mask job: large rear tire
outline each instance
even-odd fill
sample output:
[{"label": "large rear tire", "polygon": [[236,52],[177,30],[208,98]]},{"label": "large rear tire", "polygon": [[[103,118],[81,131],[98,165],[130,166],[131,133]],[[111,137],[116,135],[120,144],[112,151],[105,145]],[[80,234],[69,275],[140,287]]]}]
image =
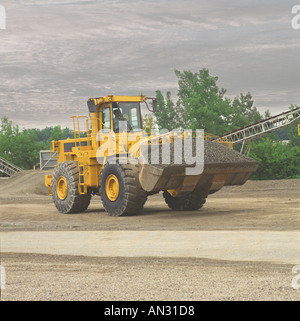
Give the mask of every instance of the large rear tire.
[{"label": "large rear tire", "polygon": [[167,205],[173,210],[180,211],[194,211],[199,209],[205,204],[206,200],[206,196],[200,194],[195,192],[192,192],[188,194],[181,197],[174,197],[167,191],[163,191],[163,196]]},{"label": "large rear tire", "polygon": [[79,176],[78,163],[74,161],[65,161],[67,162],[62,162],[57,165],[53,173],[51,191],[53,200],[56,207],[60,212],[66,214],[73,213],[77,213],[84,212],[88,207],[90,203],[91,197],[91,193],[85,194],[79,194],[78,188],[79,180]]},{"label": "large rear tire", "polygon": [[139,183],[138,170],[137,166],[129,164],[114,164],[106,163],[101,172],[100,179],[100,192],[103,205],[108,214],[112,216],[116,216],[135,215],[141,212],[147,199],[147,192],[144,191]]}]

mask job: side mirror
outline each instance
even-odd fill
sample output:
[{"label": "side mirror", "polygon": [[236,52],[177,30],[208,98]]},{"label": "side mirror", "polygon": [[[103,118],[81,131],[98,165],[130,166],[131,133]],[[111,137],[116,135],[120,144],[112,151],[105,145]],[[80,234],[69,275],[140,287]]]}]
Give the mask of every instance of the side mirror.
[{"label": "side mirror", "polygon": [[156,99],[153,99],[152,104],[153,113],[154,112],[158,112],[158,107]]},{"label": "side mirror", "polygon": [[87,101],[88,108],[90,113],[96,112],[96,108],[95,101],[92,99],[91,99]]}]

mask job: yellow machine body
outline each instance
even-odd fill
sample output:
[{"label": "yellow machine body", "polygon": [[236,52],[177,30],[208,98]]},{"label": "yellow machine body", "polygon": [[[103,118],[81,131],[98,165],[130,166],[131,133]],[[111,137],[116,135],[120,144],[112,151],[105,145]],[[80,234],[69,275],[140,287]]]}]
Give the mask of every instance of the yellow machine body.
[{"label": "yellow machine body", "polygon": [[[97,161],[97,154],[103,154],[105,158],[125,154],[141,138],[141,132],[131,133],[129,138],[127,134],[119,133],[112,134],[114,142],[113,146],[108,146],[108,140],[101,140],[101,133],[105,137],[109,136],[107,132],[114,133],[113,122],[114,117],[113,112],[113,103],[129,103],[136,107],[131,108],[130,111],[134,111],[135,120],[137,127],[142,128],[142,121],[140,109],[140,103],[146,102],[147,97],[143,96],[109,96],[98,98],[91,98],[88,103],[92,104],[95,109],[90,113],[91,117],[83,116],[73,116],[73,126],[74,138],[70,139],[55,141],[51,141],[51,153],[57,156],[57,163],[68,161],[74,161],[78,162],[80,180],[79,183],[79,194],[86,194],[89,188],[94,190],[98,190],[101,170],[105,162],[105,159],[102,164]],[[49,194],[51,194],[51,175],[45,176],[45,183],[48,188]],[[145,132],[147,130],[151,134],[151,119],[149,118],[146,122]],[[85,130],[80,129],[83,120],[84,121]],[[104,119],[104,116],[108,116],[110,120]]]}]

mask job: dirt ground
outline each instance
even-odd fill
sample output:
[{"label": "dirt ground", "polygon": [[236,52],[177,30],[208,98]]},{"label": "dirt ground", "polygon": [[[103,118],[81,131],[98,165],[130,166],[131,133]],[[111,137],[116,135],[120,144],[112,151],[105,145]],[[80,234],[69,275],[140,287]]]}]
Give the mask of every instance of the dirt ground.
[{"label": "dirt ground", "polygon": [[300,179],[296,179],[272,181],[248,181],[242,186],[223,187],[220,191],[209,196],[203,208],[196,212],[182,211],[171,211],[164,202],[162,193],[149,196],[142,213],[138,216],[112,217],[105,212],[99,196],[94,196],[87,211],[79,214],[60,214],[53,204],[51,196],[47,196],[47,189],[44,185],[44,175],[52,172],[27,171],[8,179],[0,179],[0,231],[19,230],[242,230],[300,230]]},{"label": "dirt ground", "polygon": [[[294,289],[291,284],[293,277],[291,264],[277,264],[265,261],[260,262],[215,260],[204,258],[106,257],[98,257],[38,254],[32,253],[13,253],[1,252],[1,264],[6,269],[6,288],[1,291],[1,300],[9,301],[20,300],[296,300],[300,300],[300,289]],[[295,179],[275,181],[248,181],[244,186],[225,187],[217,193],[208,197],[206,204],[201,210],[194,212],[176,212],[169,209],[164,202],[161,194],[150,196],[142,213],[138,216],[120,217],[111,217],[104,211],[99,197],[93,197],[90,207],[85,213],[69,215],[58,213],[43,185],[43,176],[38,172],[30,171],[12,178],[0,180],[0,232],[35,231],[197,231],[281,231],[300,231],[300,180]]]},{"label": "dirt ground", "polygon": [[35,301],[46,300],[70,300],[135,301],[154,300],[171,301],[232,300],[256,300],[278,301],[277,300],[300,301],[300,290],[293,289],[291,285],[293,275],[291,265],[279,264],[272,264],[264,262],[241,262],[187,258],[125,258],[65,256],[4,253],[2,259],[7,271],[7,282],[6,289],[2,291],[2,300],[6,301],[25,300]]}]

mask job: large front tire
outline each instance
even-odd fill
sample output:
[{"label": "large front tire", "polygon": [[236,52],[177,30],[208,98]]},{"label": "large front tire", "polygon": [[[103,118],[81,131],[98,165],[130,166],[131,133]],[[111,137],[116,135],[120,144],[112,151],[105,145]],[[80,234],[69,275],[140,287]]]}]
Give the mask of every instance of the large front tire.
[{"label": "large front tire", "polygon": [[69,214],[70,213],[77,213],[84,212],[88,207],[90,203],[91,197],[91,193],[85,194],[79,194],[78,188],[79,180],[79,176],[78,163],[73,161],[65,161],[67,162],[62,162],[57,165],[53,173],[51,191],[53,200],[56,207],[61,213]]},{"label": "large front tire", "polygon": [[144,191],[139,183],[138,170],[136,166],[129,164],[114,164],[106,163],[101,172],[100,179],[100,192],[103,205],[108,214],[112,216],[116,216],[135,215],[141,212],[147,199],[147,192]]},{"label": "large front tire", "polygon": [[194,211],[199,209],[205,204],[206,200],[206,196],[202,195],[198,193],[192,192],[188,194],[181,197],[173,197],[168,191],[164,191],[163,196],[167,205],[173,210],[180,211]]}]

